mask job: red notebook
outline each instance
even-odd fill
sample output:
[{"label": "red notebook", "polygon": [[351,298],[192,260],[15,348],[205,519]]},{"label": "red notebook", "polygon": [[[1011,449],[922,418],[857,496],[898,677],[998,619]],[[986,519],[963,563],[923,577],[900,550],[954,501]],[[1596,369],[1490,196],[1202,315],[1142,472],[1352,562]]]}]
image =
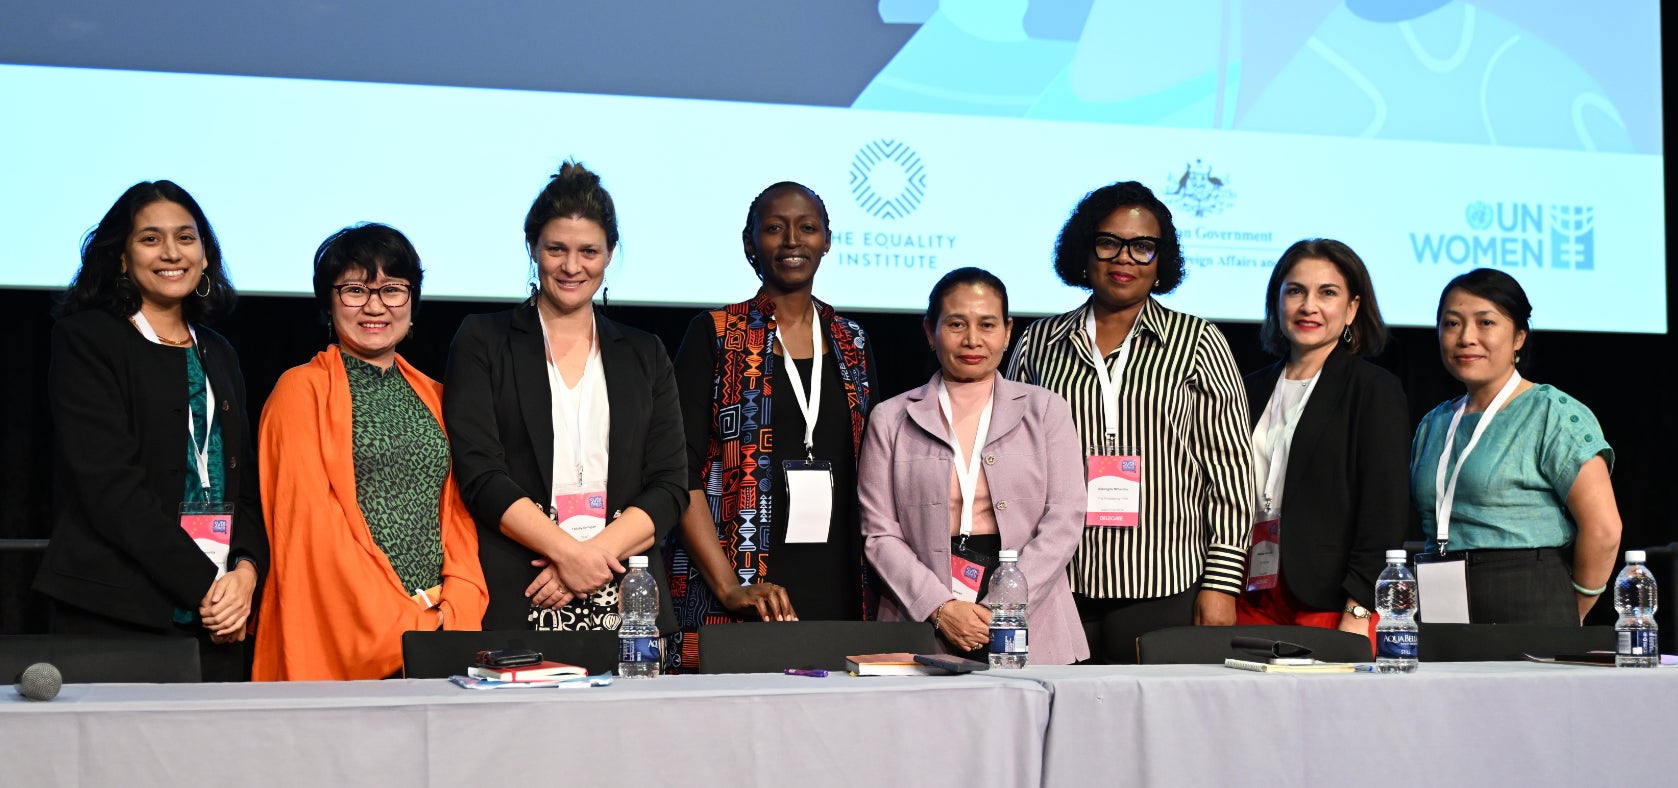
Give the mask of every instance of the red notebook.
[{"label": "red notebook", "polygon": [[529,681],[540,681],[573,676],[587,676],[587,670],[578,666],[550,661],[543,661],[533,665],[500,669],[478,666],[468,668],[468,676],[489,680],[506,682]]}]

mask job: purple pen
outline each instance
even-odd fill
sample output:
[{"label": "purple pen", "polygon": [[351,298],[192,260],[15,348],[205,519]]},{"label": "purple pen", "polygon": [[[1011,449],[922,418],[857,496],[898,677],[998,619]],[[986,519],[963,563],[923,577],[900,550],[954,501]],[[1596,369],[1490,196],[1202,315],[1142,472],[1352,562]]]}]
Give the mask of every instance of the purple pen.
[{"label": "purple pen", "polygon": [[824,669],[785,669],[783,674],[790,675],[813,677],[826,677],[830,674]]}]

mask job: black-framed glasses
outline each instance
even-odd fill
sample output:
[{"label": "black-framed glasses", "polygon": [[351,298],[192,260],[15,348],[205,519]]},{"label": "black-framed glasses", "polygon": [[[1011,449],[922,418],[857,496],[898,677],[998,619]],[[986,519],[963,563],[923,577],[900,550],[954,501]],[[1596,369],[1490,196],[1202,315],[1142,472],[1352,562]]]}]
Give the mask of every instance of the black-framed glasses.
[{"label": "black-framed glasses", "polygon": [[411,296],[412,286],[408,284],[390,283],[373,288],[357,283],[333,285],[340,303],[346,307],[357,308],[365,306],[375,294],[384,306],[391,308],[400,307],[408,303]]},{"label": "black-framed glasses", "polygon": [[1093,244],[1095,255],[1099,260],[1108,261],[1117,259],[1128,247],[1131,259],[1140,264],[1152,263],[1157,253],[1160,239],[1152,236],[1140,236],[1126,239],[1109,233],[1102,232],[1096,234]]}]

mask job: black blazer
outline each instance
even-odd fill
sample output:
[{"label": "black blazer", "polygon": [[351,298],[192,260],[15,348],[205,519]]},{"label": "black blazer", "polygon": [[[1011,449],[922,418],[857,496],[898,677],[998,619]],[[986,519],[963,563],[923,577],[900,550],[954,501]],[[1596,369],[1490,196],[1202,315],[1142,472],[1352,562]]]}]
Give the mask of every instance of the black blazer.
[{"label": "black blazer", "polygon": [[[484,629],[525,629],[529,607],[523,592],[539,571],[529,563],[540,556],[502,533],[499,521],[509,506],[525,497],[550,509],[553,432],[550,391],[541,329],[534,303],[529,301],[510,311],[467,317],[452,342],[445,378],[444,413],[461,493],[478,526],[480,559],[490,596],[483,622]],[[661,342],[651,334],[616,323],[595,313],[610,409],[607,512],[637,506],[649,514],[655,526],[653,546],[648,550],[649,568],[660,586],[660,632],[673,632],[676,626],[661,546],[688,502],[685,448],[673,368]]]},{"label": "black blazer", "polygon": [[[169,631],[175,607],[196,611],[217,571],[179,524],[179,509],[188,475],[197,473],[189,464],[187,371],[184,351],[147,341],[126,319],[92,309],[70,315],[55,322],[48,384],[55,435],[54,520],[51,540],[33,588],[74,607],[162,631]],[[268,543],[258,498],[259,483],[252,451],[244,380],[234,351],[221,335],[196,325],[197,352],[212,387],[222,434],[227,499],[236,505],[229,566],[249,558],[263,578],[268,562]]]},{"label": "black blazer", "polygon": [[[1373,610],[1375,582],[1384,565],[1384,551],[1401,547],[1411,518],[1408,479],[1409,428],[1407,402],[1397,376],[1349,352],[1342,344],[1331,353],[1295,430],[1283,483],[1283,513],[1281,527],[1281,569],[1286,586],[1302,603],[1319,610],[1342,610],[1348,596]],[[1279,362],[1243,377],[1250,410],[1250,427],[1256,428],[1285,364]]]}]

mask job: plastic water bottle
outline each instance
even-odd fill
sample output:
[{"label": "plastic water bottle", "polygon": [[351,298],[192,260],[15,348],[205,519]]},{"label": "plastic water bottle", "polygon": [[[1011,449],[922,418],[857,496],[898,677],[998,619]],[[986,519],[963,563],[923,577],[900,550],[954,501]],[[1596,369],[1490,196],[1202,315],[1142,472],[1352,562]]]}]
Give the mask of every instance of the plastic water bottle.
[{"label": "plastic water bottle", "polygon": [[620,611],[621,615],[618,675],[625,678],[648,678],[658,676],[660,662],[659,635],[656,622],[659,609],[659,596],[656,582],[647,569],[648,557],[641,555],[629,557],[629,570],[620,584]]},{"label": "plastic water bottle", "polygon": [[1379,576],[1376,585],[1376,605],[1379,618],[1376,629],[1376,671],[1382,673],[1412,673],[1418,667],[1418,627],[1415,617],[1419,602],[1417,581],[1408,568],[1406,552],[1401,549],[1386,551],[1387,564]]},{"label": "plastic water bottle", "polygon": [[1617,641],[1615,663],[1617,667],[1657,667],[1660,663],[1657,625],[1653,617],[1658,604],[1657,583],[1645,563],[1647,554],[1641,550],[1627,550],[1625,554],[1625,566],[1614,581],[1614,603],[1619,615],[1615,628]]},{"label": "plastic water bottle", "polygon": [[998,555],[1000,564],[991,579],[986,600],[991,613],[989,628],[990,637],[988,660],[990,667],[1013,669],[1026,667],[1028,657],[1027,610],[1029,596],[1026,578],[1017,565],[1018,552],[1013,550],[1001,550]]}]

